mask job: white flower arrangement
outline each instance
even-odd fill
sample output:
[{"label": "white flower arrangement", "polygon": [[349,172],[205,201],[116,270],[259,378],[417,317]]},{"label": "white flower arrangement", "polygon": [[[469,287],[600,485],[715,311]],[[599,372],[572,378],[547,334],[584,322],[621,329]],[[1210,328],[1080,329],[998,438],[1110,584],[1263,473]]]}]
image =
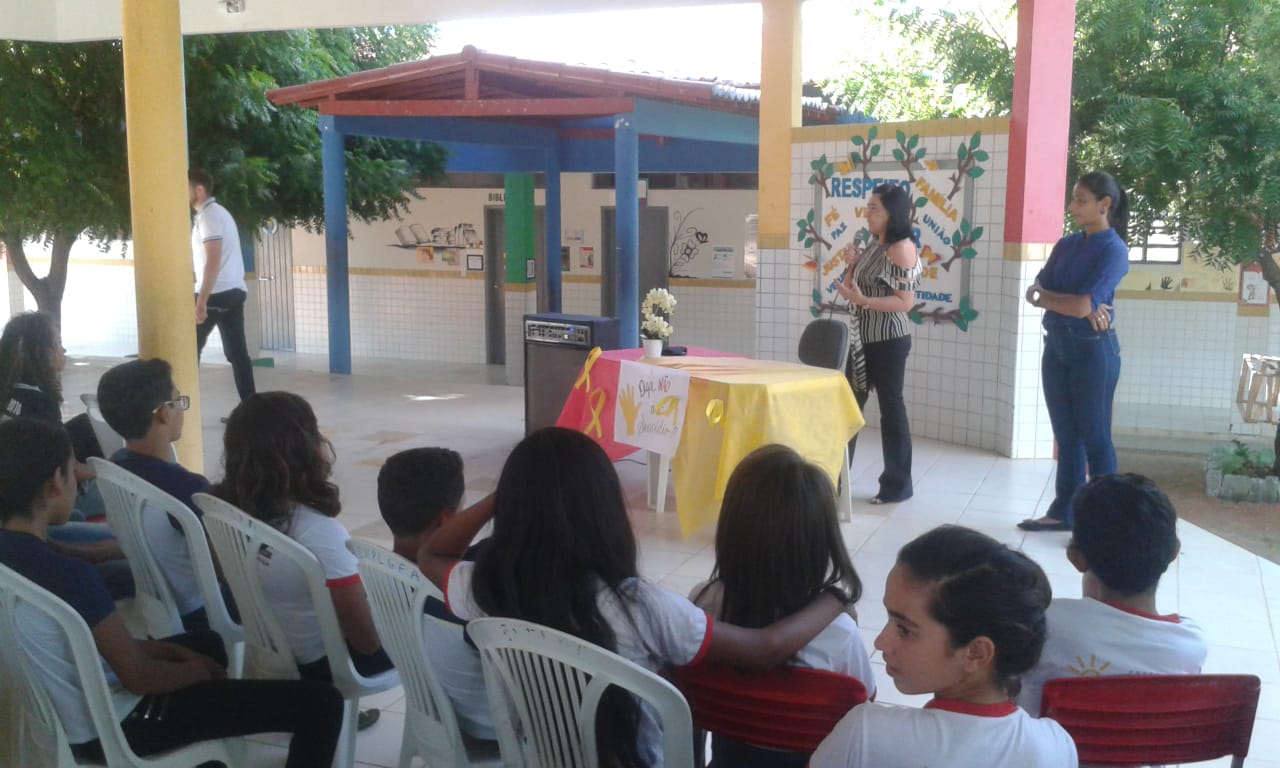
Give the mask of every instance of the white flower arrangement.
[{"label": "white flower arrangement", "polygon": [[655,288],[648,291],[641,306],[642,313],[641,334],[646,339],[665,339],[670,337],[674,330],[669,320],[675,309],[677,302],[674,296],[664,288]]}]

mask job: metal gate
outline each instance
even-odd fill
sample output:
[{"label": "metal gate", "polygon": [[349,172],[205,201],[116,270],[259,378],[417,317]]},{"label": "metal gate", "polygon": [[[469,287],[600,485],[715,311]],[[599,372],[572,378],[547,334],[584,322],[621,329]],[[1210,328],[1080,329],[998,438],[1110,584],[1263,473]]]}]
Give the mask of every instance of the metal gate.
[{"label": "metal gate", "polygon": [[260,345],[262,349],[285,351],[295,351],[294,288],[291,231],[283,227],[277,226],[258,230],[255,253],[260,324]]}]

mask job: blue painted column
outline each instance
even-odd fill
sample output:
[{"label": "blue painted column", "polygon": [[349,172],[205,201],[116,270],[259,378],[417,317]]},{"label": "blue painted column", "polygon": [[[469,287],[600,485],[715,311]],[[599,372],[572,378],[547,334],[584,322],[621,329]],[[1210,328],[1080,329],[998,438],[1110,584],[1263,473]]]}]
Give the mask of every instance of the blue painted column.
[{"label": "blue painted column", "polygon": [[329,367],[331,373],[351,374],[350,301],[349,284],[347,202],[345,167],[344,134],[337,128],[334,116],[321,115],[319,119],[322,141],[324,216],[329,347]]},{"label": "blue painted column", "polygon": [[538,303],[548,312],[562,312],[562,291],[563,273],[561,259],[562,235],[561,212],[561,170],[560,153],[558,148],[552,148],[546,152],[545,189],[544,201],[545,223],[546,281],[546,298]]},{"label": "blue painted column", "polygon": [[638,184],[639,169],[638,134],[632,114],[622,114],[615,117],[615,236],[616,310],[619,323],[619,343],[621,348],[639,347],[639,288],[638,284],[639,234],[639,207]]}]

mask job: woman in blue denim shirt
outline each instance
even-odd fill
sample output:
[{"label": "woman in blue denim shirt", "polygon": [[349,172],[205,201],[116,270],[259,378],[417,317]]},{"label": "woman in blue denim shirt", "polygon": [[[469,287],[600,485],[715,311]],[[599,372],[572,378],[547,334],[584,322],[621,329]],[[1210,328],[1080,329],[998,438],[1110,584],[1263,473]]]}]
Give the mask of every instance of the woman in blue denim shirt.
[{"label": "woman in blue denim shirt", "polygon": [[1055,497],[1045,517],[1024,520],[1018,527],[1031,531],[1070,531],[1070,500],[1075,491],[1086,482],[1086,471],[1095,477],[1117,472],[1117,461],[1111,437],[1112,403],[1121,367],[1112,306],[1117,285],[1128,270],[1128,248],[1125,243],[1128,215],[1126,196],[1111,175],[1095,171],[1078,179],[1068,211],[1082,231],[1065,237],[1056,244],[1044,268],[1025,294],[1027,302],[1045,310],[1042,373],[1043,390],[1058,450]]}]

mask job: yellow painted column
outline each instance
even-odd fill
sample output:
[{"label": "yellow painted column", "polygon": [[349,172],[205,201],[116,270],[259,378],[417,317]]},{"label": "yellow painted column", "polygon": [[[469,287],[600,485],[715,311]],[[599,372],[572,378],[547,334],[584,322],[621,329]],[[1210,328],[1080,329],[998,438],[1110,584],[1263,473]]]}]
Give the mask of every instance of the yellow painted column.
[{"label": "yellow painted column", "polygon": [[791,130],[801,125],[801,0],[763,0],[761,95],[759,121],[760,133],[759,138],[758,243],[760,248],[787,248],[792,228],[790,212]]},{"label": "yellow painted column", "polygon": [[203,471],[199,388],[194,327],[193,269],[190,251],[190,216],[186,174],[188,164],[182,39],[178,3],[173,0],[122,0],[124,78],[139,349],[142,358],[162,357],[173,365],[175,382],[181,392],[192,396],[192,407],[186,418],[187,429],[177,447],[182,464],[194,471]]}]

